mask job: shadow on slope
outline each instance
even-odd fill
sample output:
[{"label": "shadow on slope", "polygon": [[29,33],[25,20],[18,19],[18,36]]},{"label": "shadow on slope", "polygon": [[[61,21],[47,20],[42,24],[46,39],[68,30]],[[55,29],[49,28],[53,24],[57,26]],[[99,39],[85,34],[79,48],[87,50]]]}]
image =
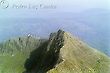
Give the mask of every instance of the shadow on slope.
[{"label": "shadow on slope", "polygon": [[26,60],[25,65],[26,71],[22,73],[45,73],[49,70],[55,67],[56,64],[61,62],[62,60],[59,54],[60,50],[64,44],[63,41],[64,41],[63,37],[64,31],[63,33],[60,29],[58,32],[59,33],[52,33],[50,36],[49,40],[40,45],[37,49],[32,52],[31,53],[30,57]]}]

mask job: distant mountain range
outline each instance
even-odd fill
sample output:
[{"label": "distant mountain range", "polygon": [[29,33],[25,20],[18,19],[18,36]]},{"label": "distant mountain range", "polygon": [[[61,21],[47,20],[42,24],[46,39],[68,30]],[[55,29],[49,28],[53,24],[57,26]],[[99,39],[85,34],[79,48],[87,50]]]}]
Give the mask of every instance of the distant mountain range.
[{"label": "distant mountain range", "polygon": [[[61,28],[62,29],[66,31],[68,31],[74,35],[75,35],[81,38],[86,42],[93,47],[98,49],[99,50],[103,52],[109,56],[110,56],[110,48],[109,43],[110,45],[110,38],[109,40],[110,34],[110,24],[109,18],[110,20],[110,10],[94,8],[95,9],[91,9],[78,13],[67,12],[59,13],[54,13],[48,14],[44,16],[39,14],[38,17],[20,18],[8,18],[0,19],[0,41],[1,41],[14,37],[27,35],[28,34],[39,35],[39,37],[44,37],[48,38],[48,34],[57,30]],[[15,28],[17,29],[14,29]]]}]

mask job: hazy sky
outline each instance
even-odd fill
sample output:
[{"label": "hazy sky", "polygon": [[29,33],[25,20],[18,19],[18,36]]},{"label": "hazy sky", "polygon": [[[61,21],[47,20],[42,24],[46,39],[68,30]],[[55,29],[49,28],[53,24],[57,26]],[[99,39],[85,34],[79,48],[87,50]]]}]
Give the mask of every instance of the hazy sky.
[{"label": "hazy sky", "polygon": [[[76,32],[74,33],[82,35],[83,38],[84,36],[86,40],[90,40],[93,45],[98,46],[99,46],[98,48],[102,47],[103,49],[103,46],[105,50],[108,54],[110,53],[108,50],[108,42],[109,37],[107,36],[109,32],[107,30],[109,23],[110,23],[108,17],[109,19],[110,13],[110,0],[0,0],[0,40],[3,40],[10,37],[17,36],[23,34],[33,33],[36,34],[45,35],[49,34],[52,30],[56,30],[58,28],[63,28],[71,31],[72,32]],[[82,16],[79,14],[83,13],[82,14],[84,13],[84,18],[78,17],[79,18],[75,20],[77,21],[73,20],[75,19],[69,20],[70,19],[66,20],[63,17],[63,16],[67,18],[69,14],[70,17],[75,15],[72,13],[80,13],[77,15]],[[47,8],[42,9],[42,8],[43,7],[39,8],[39,5],[47,6],[51,5],[55,6],[55,8],[45,9]],[[62,18],[61,19],[63,20],[59,20],[60,18],[56,18],[57,20],[51,19],[52,17],[52,15],[57,17],[58,16]],[[40,20],[34,19],[38,17],[38,18],[42,17],[47,19],[46,21],[42,19]],[[90,10],[90,12],[89,16],[86,16],[86,10]],[[98,15],[91,15],[92,9],[96,14],[100,14]],[[99,13],[105,11],[104,14],[102,13],[103,14]],[[99,32],[98,34],[94,35],[94,34],[98,32]],[[50,19],[46,18],[50,16]],[[23,19],[25,18],[31,18],[29,19]],[[97,12],[94,11],[96,10]],[[98,29],[97,27],[98,25]],[[61,16],[60,15],[61,13]],[[16,18],[18,19],[15,19]],[[83,22],[80,22],[81,21]],[[101,35],[98,35],[99,34]],[[93,43],[94,42],[96,43]]]},{"label": "hazy sky", "polygon": [[[25,16],[29,15],[27,16],[32,16],[34,14],[39,13],[43,13],[44,15],[50,13],[65,12],[79,12],[92,8],[97,8],[106,9],[110,9],[110,0],[5,0],[5,4],[0,3],[0,18],[9,17],[13,17],[17,16],[15,17],[19,16],[17,17],[21,16]],[[37,11],[34,9],[26,9],[20,8],[22,9],[12,8],[14,4],[15,5],[22,5],[20,4],[24,5],[29,6],[30,3],[31,5],[32,6],[41,4],[48,5],[55,5],[56,7],[56,9],[49,9],[51,10],[47,9],[44,9]],[[9,7],[5,9],[4,9],[1,7],[7,5],[8,2],[9,6]],[[0,0],[1,1],[3,0]]]}]

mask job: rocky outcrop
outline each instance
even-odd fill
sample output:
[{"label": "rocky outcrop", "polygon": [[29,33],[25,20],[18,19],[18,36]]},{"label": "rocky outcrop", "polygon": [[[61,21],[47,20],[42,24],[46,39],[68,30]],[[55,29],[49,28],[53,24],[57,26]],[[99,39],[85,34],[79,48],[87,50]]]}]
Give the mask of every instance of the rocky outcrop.
[{"label": "rocky outcrop", "polygon": [[41,45],[39,46],[41,47],[39,47],[31,53],[29,60],[28,58],[25,64],[25,67],[27,71],[25,72],[28,73],[34,73],[38,72],[39,73],[43,73],[44,71],[44,73],[51,69],[58,63],[61,61],[60,56],[59,54],[60,50],[64,44],[64,40],[63,36],[64,38],[63,34],[64,36],[64,31],[60,30],[56,33],[51,33],[50,36],[49,40],[45,42]]}]

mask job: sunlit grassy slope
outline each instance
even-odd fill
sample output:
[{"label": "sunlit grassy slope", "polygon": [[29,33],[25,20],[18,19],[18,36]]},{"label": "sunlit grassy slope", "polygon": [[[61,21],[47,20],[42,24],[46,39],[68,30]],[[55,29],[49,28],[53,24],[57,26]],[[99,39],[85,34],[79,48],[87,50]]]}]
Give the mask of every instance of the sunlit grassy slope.
[{"label": "sunlit grassy slope", "polygon": [[0,73],[22,73],[23,72],[25,68],[24,67],[25,60],[29,57],[31,51],[37,48],[41,42],[42,41],[38,39],[30,36],[29,37],[27,36],[25,37],[21,37],[13,39],[11,39],[7,41],[5,41],[5,42],[0,44]]},{"label": "sunlit grassy slope", "polygon": [[104,54],[97,50],[91,47],[86,44],[80,39],[73,36],[69,33],[59,30],[58,32],[54,33],[51,34],[49,40],[44,40],[38,39],[32,36],[20,37],[13,39],[8,40],[0,44],[0,73],[110,73],[110,58]]},{"label": "sunlit grassy slope", "polygon": [[71,34],[64,32],[64,44],[60,51],[60,55],[63,60],[63,61],[55,66],[56,67],[47,72],[50,73],[110,73],[110,58],[104,54],[100,52],[95,49],[90,47],[79,39],[75,37],[72,37]]}]

